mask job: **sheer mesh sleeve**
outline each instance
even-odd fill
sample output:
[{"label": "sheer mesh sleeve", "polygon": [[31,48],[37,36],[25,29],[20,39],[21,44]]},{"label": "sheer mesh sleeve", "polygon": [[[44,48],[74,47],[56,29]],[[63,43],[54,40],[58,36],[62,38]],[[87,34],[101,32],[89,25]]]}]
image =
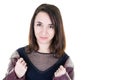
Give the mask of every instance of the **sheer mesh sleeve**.
[{"label": "sheer mesh sleeve", "polygon": [[10,60],[7,72],[4,79],[2,80],[25,80],[25,76],[21,78],[18,78],[14,70],[14,68],[18,58],[20,58],[20,57],[17,51],[15,51],[12,55],[10,59]]},{"label": "sheer mesh sleeve", "polygon": [[73,63],[69,57],[64,66],[66,69],[66,74],[63,75],[59,77],[54,77],[53,80],[74,80],[74,67]]}]

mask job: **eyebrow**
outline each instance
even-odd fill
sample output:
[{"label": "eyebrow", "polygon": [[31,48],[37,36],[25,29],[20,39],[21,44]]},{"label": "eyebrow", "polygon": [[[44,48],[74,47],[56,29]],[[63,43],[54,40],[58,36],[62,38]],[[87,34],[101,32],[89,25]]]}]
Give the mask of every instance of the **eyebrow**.
[{"label": "eyebrow", "polygon": [[[35,23],[41,23],[43,22],[38,21]],[[47,24],[50,25],[55,25],[51,23],[52,24]]]},{"label": "eyebrow", "polygon": [[38,21],[35,23],[43,23],[39,21]]}]

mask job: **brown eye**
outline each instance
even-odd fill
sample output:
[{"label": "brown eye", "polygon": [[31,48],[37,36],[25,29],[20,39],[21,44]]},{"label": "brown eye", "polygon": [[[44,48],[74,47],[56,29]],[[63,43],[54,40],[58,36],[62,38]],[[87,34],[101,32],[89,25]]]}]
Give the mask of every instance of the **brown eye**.
[{"label": "brown eye", "polygon": [[40,21],[36,22],[36,26],[39,26],[37,27],[42,26],[42,22],[38,22]]},{"label": "brown eye", "polygon": [[37,26],[41,26],[41,23],[37,23]]},{"label": "brown eye", "polygon": [[54,28],[54,25],[50,25],[50,28]]}]

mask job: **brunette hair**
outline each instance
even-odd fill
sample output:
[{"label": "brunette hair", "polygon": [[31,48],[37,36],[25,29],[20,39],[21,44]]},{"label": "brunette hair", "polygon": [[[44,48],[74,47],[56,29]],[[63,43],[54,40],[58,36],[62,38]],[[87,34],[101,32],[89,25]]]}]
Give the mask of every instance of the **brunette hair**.
[{"label": "brunette hair", "polygon": [[31,21],[29,35],[29,43],[27,47],[26,46],[26,51],[29,53],[33,51],[38,51],[39,47],[35,36],[34,29],[34,24],[35,18],[38,13],[42,11],[47,13],[49,16],[51,20],[53,25],[54,25],[55,33],[55,34],[49,47],[50,51],[50,52],[54,53],[56,57],[59,57],[63,55],[64,53],[64,52],[66,45],[64,30],[63,25],[61,14],[59,10],[55,5],[47,4],[40,4],[42,5],[38,6],[34,13],[32,18]]}]

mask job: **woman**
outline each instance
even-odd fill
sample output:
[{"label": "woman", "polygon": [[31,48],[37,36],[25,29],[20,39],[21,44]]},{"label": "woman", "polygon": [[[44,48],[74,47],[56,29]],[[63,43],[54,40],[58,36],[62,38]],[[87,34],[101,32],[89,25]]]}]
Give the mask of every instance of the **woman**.
[{"label": "woman", "polygon": [[5,77],[4,80],[73,80],[74,74],[74,69],[73,64],[69,56],[64,52],[65,48],[65,43],[66,45],[64,32],[62,18],[59,10],[56,6],[49,4],[41,4],[35,11],[31,20],[29,36],[29,43],[27,46],[17,49],[13,54],[10,59],[10,63],[8,68],[8,72]]}]

